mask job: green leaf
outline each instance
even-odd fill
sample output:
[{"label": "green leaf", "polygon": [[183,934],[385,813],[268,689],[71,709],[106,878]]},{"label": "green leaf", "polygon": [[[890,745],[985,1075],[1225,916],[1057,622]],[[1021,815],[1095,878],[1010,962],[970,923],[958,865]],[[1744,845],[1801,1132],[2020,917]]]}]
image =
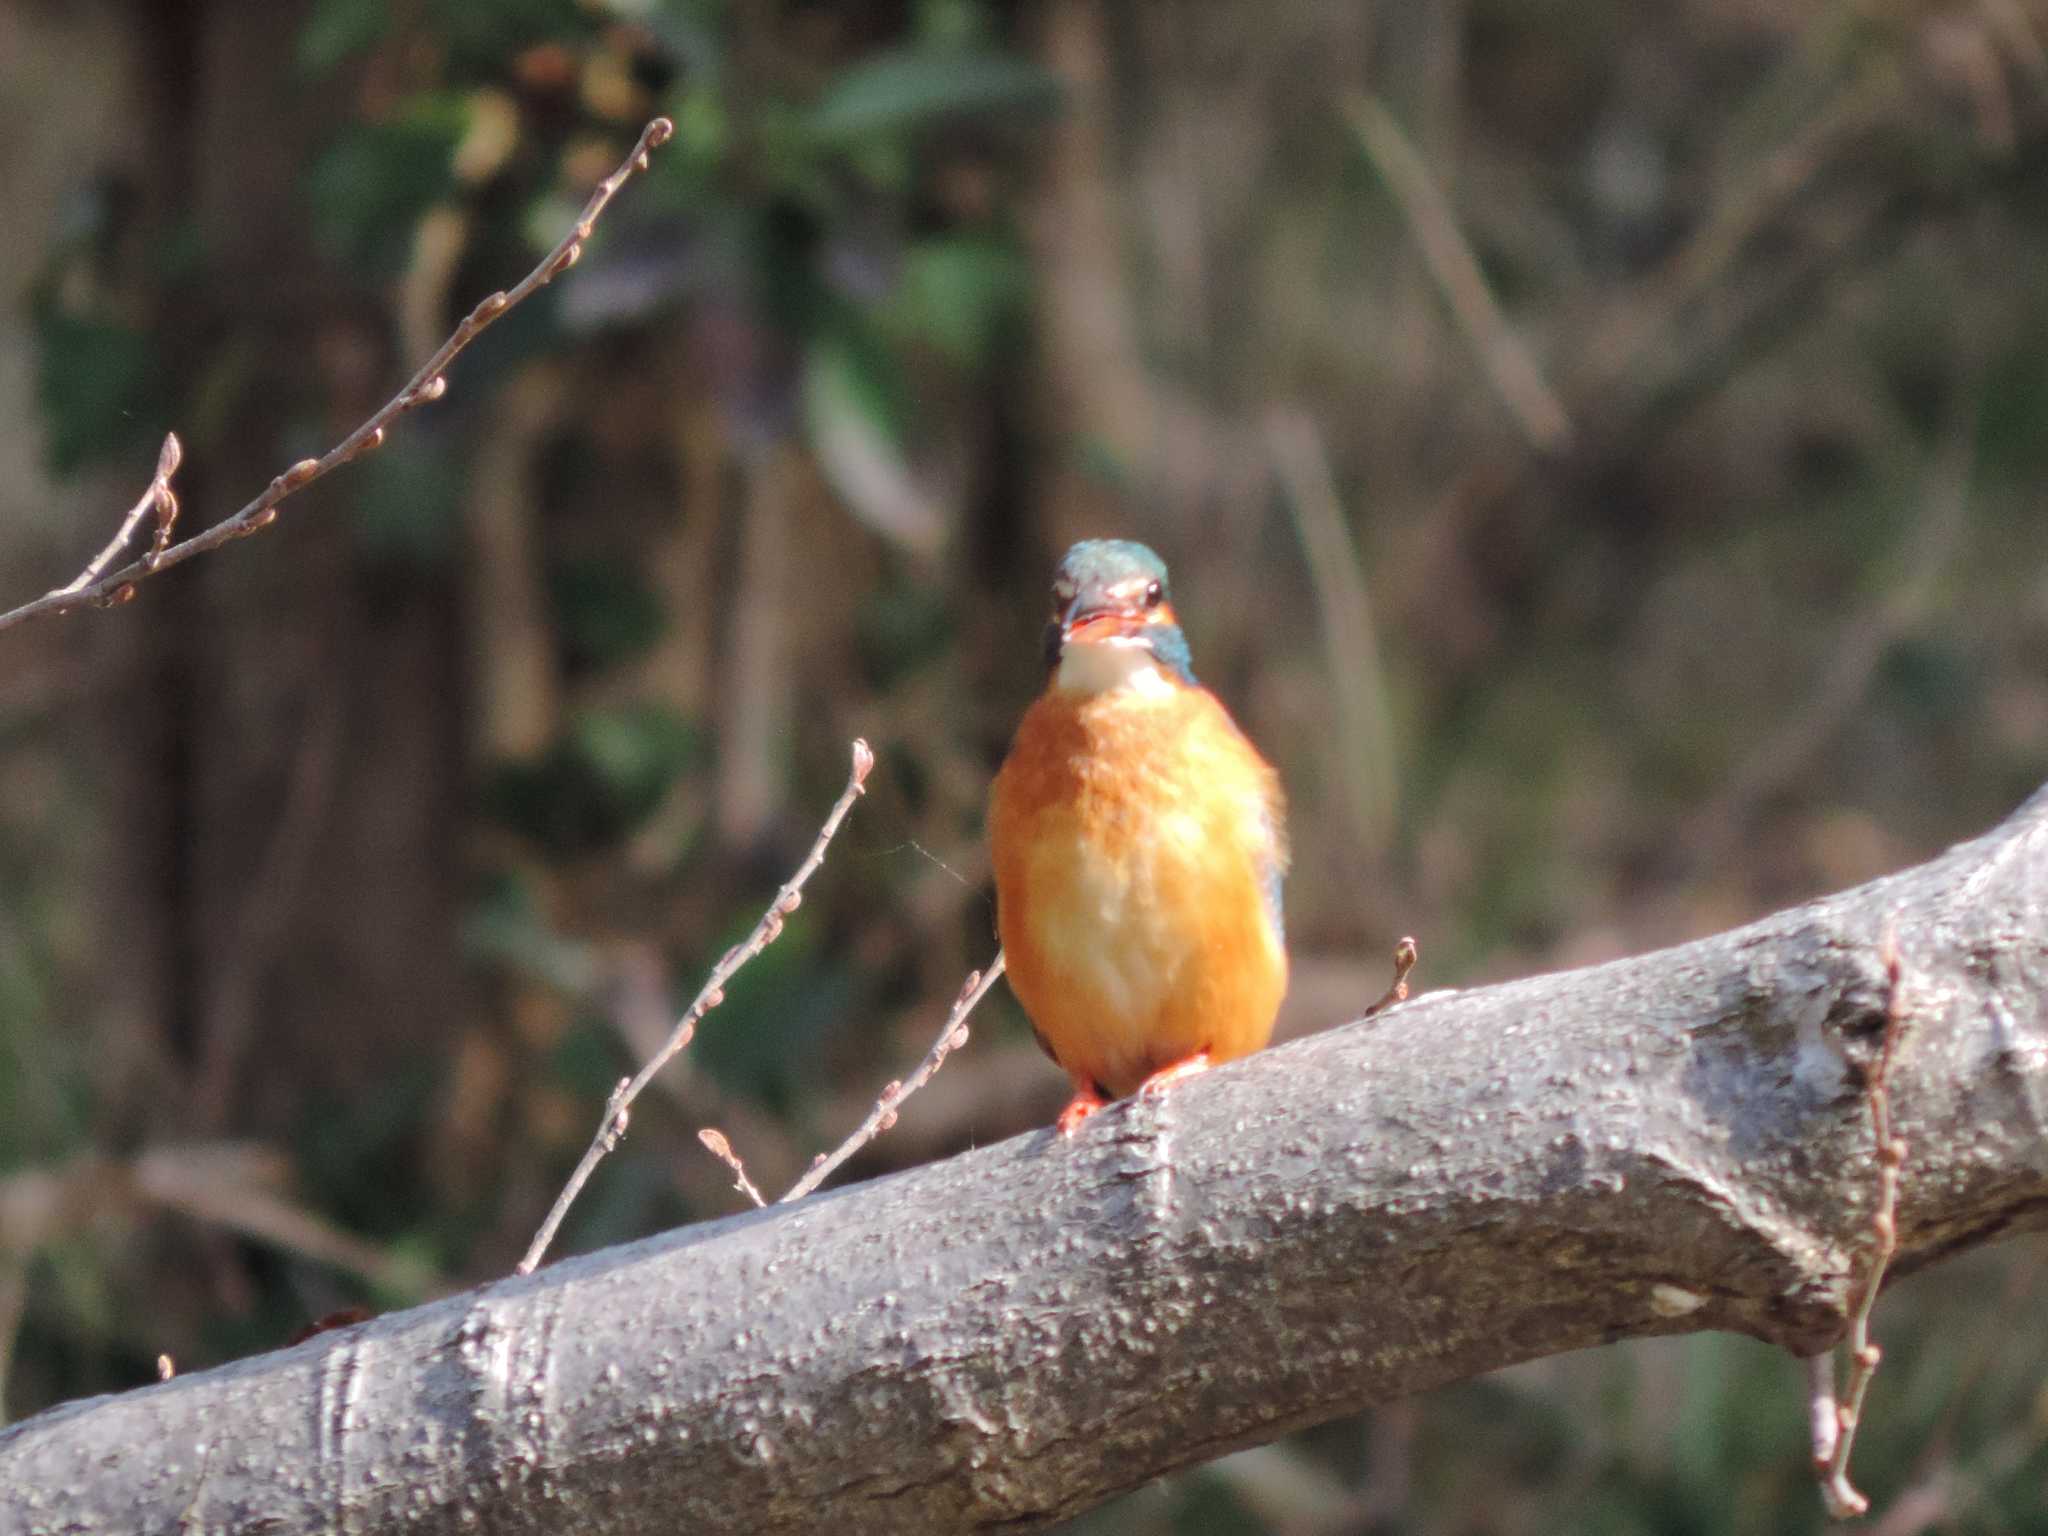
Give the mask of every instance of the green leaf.
[{"label": "green leaf", "polygon": [[1028,290],[1028,266],[1008,243],[983,238],[963,237],[924,241],[909,250],[893,306],[895,322],[911,335],[937,349],[952,361],[967,367],[983,366],[995,357],[1021,321]]},{"label": "green leaf", "polygon": [[162,389],[156,353],[147,334],[128,326],[45,308],[35,317],[38,334],[38,395],[47,428],[46,453],[52,469],[63,475],[95,462],[134,459],[138,465],[149,462],[162,431]]},{"label": "green leaf", "polygon": [[665,616],[660,601],[636,568],[616,558],[591,557],[565,561],[549,572],[548,582],[562,643],[572,669],[601,670],[643,655],[658,641],[665,628]]},{"label": "green leaf", "polygon": [[864,672],[880,691],[890,691],[912,672],[949,654],[958,637],[951,613],[940,589],[927,583],[899,581],[865,599],[856,612],[855,637]]},{"label": "green leaf", "polygon": [[304,74],[316,77],[330,73],[349,58],[372,47],[390,30],[390,18],[387,0],[318,0],[302,29],[298,38],[297,63]]},{"label": "green leaf", "polygon": [[306,185],[316,233],[332,254],[345,262],[390,276],[403,268],[417,221],[430,207],[450,195],[454,187],[453,154],[467,126],[467,106],[460,97],[444,94],[422,97],[400,120],[352,126],[316,163]]},{"label": "green leaf", "polygon": [[589,944],[555,931],[545,920],[527,880],[509,875],[492,880],[471,903],[461,922],[460,939],[464,957],[474,963],[499,966],[539,980],[567,997],[588,997],[595,989],[603,972],[599,957]]},{"label": "green leaf", "polygon": [[371,556],[421,571],[444,563],[454,549],[463,473],[439,438],[421,431],[397,434],[382,450],[359,465],[354,483],[354,526],[360,547]]},{"label": "green leaf", "polygon": [[981,43],[988,36],[990,20],[986,7],[977,0],[921,0],[916,10],[914,28],[917,38],[926,45],[962,48]]},{"label": "green leaf", "polygon": [[431,0],[431,27],[446,51],[454,78],[496,78],[511,57],[534,44],[551,41],[573,43],[592,34],[600,19],[590,14],[577,0],[492,0],[486,5],[473,0]]},{"label": "green leaf", "polygon": [[902,445],[905,393],[897,364],[887,351],[850,325],[828,329],[812,346],[805,360],[803,399],[805,423],[820,469],[850,511],[876,530],[919,553],[930,553],[943,538],[947,512],[921,483]]},{"label": "green leaf", "polygon": [[577,719],[565,737],[537,759],[500,765],[491,775],[482,794],[486,813],[565,856],[614,845],[632,833],[661,803],[671,785],[701,758],[699,732],[682,716],[652,705],[592,712]]},{"label": "green leaf", "polygon": [[[823,1053],[821,1046],[835,1028],[860,1012],[853,978],[826,953],[818,922],[799,919],[788,924],[782,939],[759,954],[735,980],[719,1010],[719,1028],[701,1032],[692,1047],[692,1061],[730,1094],[751,1099],[786,1115],[807,1072],[814,1070]],[[740,913],[722,936],[727,944],[740,942],[753,920],[750,914]],[[679,977],[694,977],[725,948],[723,943],[697,962],[679,968]],[[690,995],[686,989],[674,1002],[679,1009]]]},{"label": "green leaf", "polygon": [[687,755],[692,735],[687,725],[663,710],[648,708],[593,712],[578,721],[572,735],[574,749],[596,779],[620,801],[652,804],[666,788]]},{"label": "green leaf", "polygon": [[1030,61],[1006,53],[944,49],[921,49],[884,52],[842,73],[813,110],[809,124],[814,135],[827,142],[842,142],[869,135],[921,130],[955,117],[1052,110],[1061,98],[1058,78]]}]

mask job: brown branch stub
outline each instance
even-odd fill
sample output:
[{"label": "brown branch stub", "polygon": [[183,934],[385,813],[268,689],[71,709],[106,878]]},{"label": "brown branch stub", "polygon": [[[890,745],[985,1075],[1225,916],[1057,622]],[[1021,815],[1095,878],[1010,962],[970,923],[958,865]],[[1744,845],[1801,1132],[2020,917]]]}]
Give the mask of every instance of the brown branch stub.
[{"label": "brown branch stub", "polygon": [[1887,925],[1880,951],[1886,977],[1885,1023],[1878,1059],[1869,1072],[1866,1089],[1878,1174],[1877,1197],[1871,1219],[1871,1253],[1848,1330],[1848,1369],[1846,1385],[1839,1399],[1835,1398],[1833,1352],[1818,1357],[1811,1363],[1813,1459],[1825,1506],[1833,1519],[1845,1519],[1867,1514],[1871,1503],[1848,1479],[1848,1469],[1868,1387],[1882,1359],[1882,1351],[1870,1338],[1869,1323],[1883,1278],[1897,1247],[1897,1205],[1900,1170],[1908,1149],[1905,1141],[1893,1135],[1889,1085],[1890,1073],[1905,1020],[1901,964],[1894,923]]},{"label": "brown branch stub", "polygon": [[1005,970],[1005,958],[1000,950],[985,972],[971,972],[965,980],[938,1035],[923,1061],[908,1079],[889,1083],[862,1124],[832,1153],[817,1157],[804,1175],[777,1203],[790,1203],[809,1195],[854,1153],[894,1125],[901,1104],[934,1076],[952,1051],[965,1045],[970,1035],[965,1020]]},{"label": "brown branch stub", "polygon": [[1375,1002],[1364,1010],[1363,1017],[1372,1017],[1409,997],[1408,977],[1418,959],[1417,941],[1411,936],[1405,936],[1398,942],[1393,954],[1394,974],[1388,990]]},{"label": "brown branch stub", "polygon": [[[168,435],[160,453],[157,477],[125,518],[115,538],[72,584],[0,614],[0,632],[45,615],[68,612],[83,605],[106,606],[130,600],[139,581],[274,523],[277,504],[314,481],[382,446],[389,426],[414,407],[443,397],[448,367],[483,329],[569,267],[613,197],[631,176],[647,168],[651,151],[673,136],[673,123],[659,116],[647,124],[629,155],[592,193],[574,227],[518,284],[481,301],[395,395],[321,458],[303,460],[272,480],[263,492],[232,515],[177,543],[170,542],[179,504],[168,483],[183,453],[175,434]],[[119,569],[109,569],[150,509],[157,511],[157,528],[149,551]]]},{"label": "brown branch stub", "polygon": [[852,742],[849,778],[802,864],[778,892],[747,938],[724,954],[662,1046],[632,1078],[622,1080],[610,1096],[600,1127],[514,1271],[524,1276],[537,1267],[573,1203],[604,1156],[614,1150],[627,1129],[631,1105],[662,1068],[690,1043],[699,1020],[724,999],[724,988],[741,967],[772,943],[783,929],[785,917],[799,906],[803,887],[823,861],[828,846],[865,785],[874,765],[873,753],[863,738]]}]

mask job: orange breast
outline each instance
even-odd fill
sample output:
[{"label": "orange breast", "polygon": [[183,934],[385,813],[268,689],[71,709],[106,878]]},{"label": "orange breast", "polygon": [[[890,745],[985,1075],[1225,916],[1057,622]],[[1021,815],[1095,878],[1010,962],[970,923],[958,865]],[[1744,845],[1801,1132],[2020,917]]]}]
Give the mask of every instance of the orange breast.
[{"label": "orange breast", "polygon": [[1175,688],[1143,695],[1124,688],[1086,697],[1051,689],[1028,710],[991,794],[991,835],[1000,931],[1011,985],[1048,1048],[1067,1072],[1114,1095],[1127,1094],[1153,1072],[1205,1050],[1218,1062],[1264,1046],[1286,986],[1286,963],[1277,910],[1277,885],[1284,862],[1278,781],[1212,696],[1199,689]]}]

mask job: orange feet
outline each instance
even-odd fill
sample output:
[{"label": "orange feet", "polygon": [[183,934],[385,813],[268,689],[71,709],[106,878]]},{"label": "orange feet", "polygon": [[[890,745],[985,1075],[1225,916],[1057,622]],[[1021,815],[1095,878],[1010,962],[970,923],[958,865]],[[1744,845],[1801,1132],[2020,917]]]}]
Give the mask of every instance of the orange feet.
[{"label": "orange feet", "polygon": [[[1134,1096],[1150,1099],[1160,1097],[1171,1084],[1208,1070],[1212,1064],[1209,1052],[1203,1051],[1153,1073],[1139,1085]],[[1108,1102],[1093,1083],[1077,1083],[1075,1095],[1056,1119],[1056,1128],[1062,1137],[1070,1137],[1082,1122],[1104,1107]]]},{"label": "orange feet", "polygon": [[1161,1069],[1143,1081],[1136,1092],[1142,1097],[1153,1098],[1160,1096],[1173,1083],[1208,1070],[1212,1064],[1208,1051],[1201,1051],[1190,1057]]},{"label": "orange feet", "polygon": [[1059,1115],[1055,1123],[1061,1138],[1070,1137],[1083,1121],[1103,1107],[1107,1101],[1090,1084],[1078,1086],[1074,1097]]}]

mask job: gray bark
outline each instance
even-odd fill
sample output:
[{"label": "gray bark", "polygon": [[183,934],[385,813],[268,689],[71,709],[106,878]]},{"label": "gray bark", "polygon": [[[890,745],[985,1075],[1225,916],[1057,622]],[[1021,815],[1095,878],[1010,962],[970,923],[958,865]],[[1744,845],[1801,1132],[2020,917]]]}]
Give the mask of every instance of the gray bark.
[{"label": "gray bark", "polygon": [[945,1532],[1038,1526],[1174,1469],[1319,1420],[1529,1358],[1645,1334],[1732,1328],[1807,1354],[1837,1337],[1863,1268],[1877,1183],[1864,1081],[1886,1018],[1880,935],[1895,922],[1906,1025],[1890,1084],[1898,1132],[1910,1142],[1898,1208],[1898,1273],[2042,1221],[2048,1200],[2048,790],[1994,832],[1910,871],[1684,947],[1588,969],[1422,999],[1101,1113],[1069,1144],[1043,1132],[858,1187],[595,1254],[221,1369],[57,1409],[0,1433],[0,1531]]}]

